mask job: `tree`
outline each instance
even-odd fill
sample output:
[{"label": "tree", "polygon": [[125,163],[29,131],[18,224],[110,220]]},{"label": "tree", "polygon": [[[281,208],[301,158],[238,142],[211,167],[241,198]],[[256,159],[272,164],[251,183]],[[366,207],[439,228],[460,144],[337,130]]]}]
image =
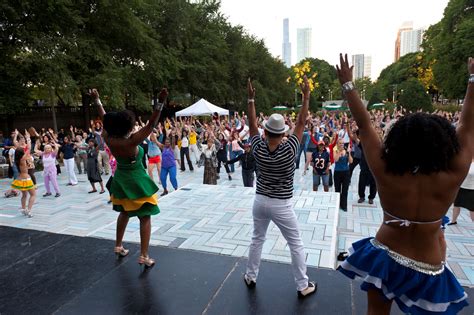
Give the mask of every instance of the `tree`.
[{"label": "tree", "polygon": [[463,97],[466,89],[466,69],[465,65],[468,57],[474,55],[474,38],[472,35],[474,32],[474,5],[472,0],[451,0],[446,7],[443,18],[440,22],[430,27],[426,33],[423,45],[429,60],[433,62],[433,72],[435,81],[442,94],[451,99],[458,99]]},{"label": "tree", "polygon": [[432,109],[431,97],[427,94],[423,85],[416,79],[412,78],[400,84],[401,93],[399,97],[398,104],[411,111],[415,111],[420,109],[424,111],[431,111]]}]

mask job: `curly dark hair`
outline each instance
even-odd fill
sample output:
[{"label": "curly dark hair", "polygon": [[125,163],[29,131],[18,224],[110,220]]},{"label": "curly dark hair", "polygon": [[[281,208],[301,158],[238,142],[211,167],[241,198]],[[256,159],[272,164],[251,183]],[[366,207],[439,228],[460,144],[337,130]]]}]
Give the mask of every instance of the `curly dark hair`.
[{"label": "curly dark hair", "polygon": [[386,171],[393,174],[400,175],[407,173],[413,173],[430,174],[434,172],[447,171],[452,158],[461,150],[454,126],[446,119],[437,115],[422,113],[413,113],[400,118],[397,122],[395,122],[389,131],[384,142],[382,156],[386,163]]},{"label": "curly dark hair", "polygon": [[132,131],[132,130],[135,125],[135,114],[128,110],[117,112],[110,112],[104,115],[103,127],[109,136],[116,137],[125,137],[128,133]]},{"label": "curly dark hair", "polygon": [[20,173],[20,164],[21,160],[25,154],[25,152],[23,148],[17,148],[16,150],[15,148],[14,160],[18,170]]}]

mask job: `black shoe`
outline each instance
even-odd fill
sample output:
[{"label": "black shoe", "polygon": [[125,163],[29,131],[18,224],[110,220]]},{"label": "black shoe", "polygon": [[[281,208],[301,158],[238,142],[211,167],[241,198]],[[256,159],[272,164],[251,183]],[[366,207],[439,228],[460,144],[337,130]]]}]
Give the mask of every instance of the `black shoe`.
[{"label": "black shoe", "polygon": [[337,260],[339,261],[343,261],[350,255],[346,252],[340,252],[338,256],[337,255]]},{"label": "black shoe", "polygon": [[244,274],[244,281],[248,288],[255,288],[256,284],[256,281],[255,280],[251,280],[247,275],[248,274]]},{"label": "black shoe", "polygon": [[228,175],[228,180],[231,181],[232,179],[231,175]]},{"label": "black shoe", "polygon": [[43,197],[47,197],[53,195],[50,193],[47,193],[43,194]]},{"label": "black shoe", "polygon": [[365,200],[365,198],[359,198],[358,201],[358,203],[363,203]]},{"label": "black shoe", "polygon": [[347,209],[341,208],[342,211],[347,212]]},{"label": "black shoe", "polygon": [[60,193],[56,193],[55,196],[56,198],[61,196],[61,194]]},{"label": "black shoe", "polygon": [[166,190],[159,196],[163,196],[162,197],[168,194],[168,191]]},{"label": "black shoe", "polygon": [[300,291],[296,291],[298,292],[298,297],[300,298],[304,298],[316,292],[317,290],[317,285],[315,282],[311,281],[308,282],[308,287],[305,289]]},{"label": "black shoe", "polygon": [[446,225],[457,225],[457,221],[453,221],[455,222],[451,222]]},{"label": "black shoe", "polygon": [[374,205],[374,203],[373,199],[369,199],[368,203],[372,205],[373,203]]}]

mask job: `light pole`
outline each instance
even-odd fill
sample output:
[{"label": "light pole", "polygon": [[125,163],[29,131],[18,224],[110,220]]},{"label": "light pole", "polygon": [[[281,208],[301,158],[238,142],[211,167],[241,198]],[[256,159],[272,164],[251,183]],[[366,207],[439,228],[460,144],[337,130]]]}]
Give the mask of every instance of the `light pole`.
[{"label": "light pole", "polygon": [[397,84],[394,84],[393,86],[392,84],[393,90],[392,103],[395,103],[395,99],[397,90]]}]

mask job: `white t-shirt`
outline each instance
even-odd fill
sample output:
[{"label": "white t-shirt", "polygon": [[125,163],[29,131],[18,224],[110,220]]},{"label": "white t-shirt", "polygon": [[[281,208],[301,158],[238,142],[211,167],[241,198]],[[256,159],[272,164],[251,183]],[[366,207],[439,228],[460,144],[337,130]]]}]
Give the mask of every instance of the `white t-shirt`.
[{"label": "white t-shirt", "polygon": [[14,156],[15,158],[15,148],[10,148],[12,149],[9,149],[8,153],[11,166],[12,165],[13,165],[15,161]]},{"label": "white t-shirt", "polygon": [[183,137],[181,140],[181,146],[182,148],[186,148],[189,147],[189,141],[187,137]]},{"label": "white t-shirt", "polygon": [[474,190],[474,162],[472,162],[468,173],[464,181],[461,185],[461,188],[472,190]]},{"label": "white t-shirt", "polygon": [[344,129],[340,129],[342,130],[339,130],[338,134],[339,138],[343,139],[344,144],[345,143],[349,143],[350,141],[349,135],[347,131]]},{"label": "white t-shirt", "polygon": [[246,132],[250,129],[249,128],[247,125],[245,125],[243,130],[239,133],[239,136],[244,140],[248,140],[249,138],[249,133]]}]

